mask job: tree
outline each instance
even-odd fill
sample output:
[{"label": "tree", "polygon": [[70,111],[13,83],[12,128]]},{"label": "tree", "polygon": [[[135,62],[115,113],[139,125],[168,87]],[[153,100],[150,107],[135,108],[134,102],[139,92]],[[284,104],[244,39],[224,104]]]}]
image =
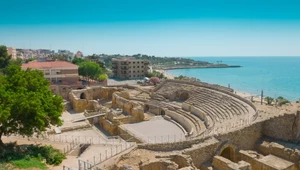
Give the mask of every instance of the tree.
[{"label": "tree", "polygon": [[85,60],[81,58],[75,57],[74,58],[72,61],[73,64],[79,65],[84,62],[85,62]]},{"label": "tree", "polygon": [[108,78],[107,74],[100,74],[98,78],[99,81],[103,81],[107,79]]},{"label": "tree", "polygon": [[79,66],[78,70],[79,74],[80,75],[87,78],[89,82],[89,79],[97,79],[100,74],[101,74],[102,70],[102,68],[96,63],[92,62],[88,62],[84,61],[86,62],[82,62]]},{"label": "tree", "polygon": [[20,66],[22,65],[22,59],[20,58],[16,58],[18,59],[14,59],[10,60],[9,64],[12,64]]},{"label": "tree", "polygon": [[12,56],[8,55],[7,48],[6,46],[0,46],[0,69],[2,69],[6,67],[8,65],[11,58],[11,57]]},{"label": "tree", "polygon": [[25,136],[31,136],[35,133],[39,134],[51,125],[61,125],[62,122],[60,118],[63,110],[62,99],[60,96],[53,95],[49,88],[49,82],[43,77],[43,73],[41,71],[28,69],[24,72],[18,65],[9,65],[6,73],[4,76],[0,76],[0,144],[3,145],[1,138],[3,135],[18,134]]},{"label": "tree", "polygon": [[265,96],[265,101],[267,101],[267,104],[270,105],[273,101],[274,99],[268,96],[266,98]]}]

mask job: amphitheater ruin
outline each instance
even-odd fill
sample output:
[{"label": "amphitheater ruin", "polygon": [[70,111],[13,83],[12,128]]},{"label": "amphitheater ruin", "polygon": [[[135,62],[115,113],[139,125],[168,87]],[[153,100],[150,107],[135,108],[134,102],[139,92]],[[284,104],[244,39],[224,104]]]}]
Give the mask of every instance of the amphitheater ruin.
[{"label": "amphitheater ruin", "polygon": [[[67,143],[69,139],[73,144],[69,149],[68,154],[75,152],[79,162],[63,162],[63,169],[78,169],[147,170],[190,170],[194,169],[207,170],[295,170],[300,169],[300,153],[298,144],[300,140],[300,104],[292,103],[281,106],[269,106],[251,101],[235,93],[232,89],[221,86],[195,81],[166,80],[155,86],[126,85],[93,87],[88,87],[84,89],[71,90],[66,98],[68,102],[65,103],[66,110],[74,111],[74,115],[83,112],[82,116],[72,120],[68,129],[60,128],[61,134],[57,134],[53,131],[54,140],[58,139]],[[88,122],[90,127],[97,128],[106,138],[92,138],[84,139],[79,136],[68,139],[67,133],[78,130],[72,123],[78,123],[84,121]],[[94,153],[90,154],[85,153],[88,147]],[[80,156],[80,154],[89,156]]]}]

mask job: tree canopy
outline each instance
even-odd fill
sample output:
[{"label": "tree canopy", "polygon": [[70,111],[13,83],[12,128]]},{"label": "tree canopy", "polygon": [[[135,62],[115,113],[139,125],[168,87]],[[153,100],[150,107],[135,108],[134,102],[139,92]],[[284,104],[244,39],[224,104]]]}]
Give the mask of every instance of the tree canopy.
[{"label": "tree canopy", "polygon": [[43,77],[43,73],[41,71],[29,69],[25,71],[21,70],[20,66],[16,65],[9,65],[6,69],[6,74],[0,77],[0,144],[2,144],[1,137],[3,135],[8,135],[14,133],[26,136],[30,136],[35,133],[39,133],[46,130],[51,125],[61,125],[61,121],[60,117],[63,111],[62,98],[59,96],[53,95],[49,88],[49,82]]},{"label": "tree canopy", "polygon": [[74,57],[72,61],[73,64],[79,65],[83,62],[85,62],[85,60],[81,58],[75,57]]},{"label": "tree canopy", "polygon": [[99,81],[103,81],[107,79],[108,79],[108,78],[107,74],[100,74],[98,78]]},{"label": "tree canopy", "polygon": [[3,69],[4,68],[9,64],[11,57],[12,56],[8,55],[7,48],[6,46],[0,46],[0,69]]},{"label": "tree canopy", "polygon": [[78,70],[79,74],[80,75],[87,78],[88,79],[97,79],[102,72],[102,68],[96,63],[92,62],[88,62],[86,61],[81,63],[80,62]]}]

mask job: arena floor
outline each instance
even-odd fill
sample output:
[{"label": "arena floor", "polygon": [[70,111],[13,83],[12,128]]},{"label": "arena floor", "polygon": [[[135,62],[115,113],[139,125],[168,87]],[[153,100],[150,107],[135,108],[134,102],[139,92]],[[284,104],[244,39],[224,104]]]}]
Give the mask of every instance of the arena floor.
[{"label": "arena floor", "polygon": [[145,121],[137,123],[131,124],[127,124],[121,125],[122,128],[128,130],[130,133],[135,135],[138,139],[143,141],[144,142],[154,143],[171,142],[184,140],[185,138],[183,131],[176,125],[171,122],[166,120],[161,117],[155,117],[149,121]]}]

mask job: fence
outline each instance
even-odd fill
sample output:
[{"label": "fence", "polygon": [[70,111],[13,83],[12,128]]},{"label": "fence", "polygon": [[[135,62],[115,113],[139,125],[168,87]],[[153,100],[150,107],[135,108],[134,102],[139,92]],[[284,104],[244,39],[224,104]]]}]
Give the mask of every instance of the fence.
[{"label": "fence", "polygon": [[110,149],[107,150],[106,149],[104,154],[102,153],[100,153],[89,158],[85,160],[82,160],[78,159],[78,164],[79,170],[88,170],[97,169],[95,170],[101,169],[97,167],[97,165],[115,156],[116,155],[121,153],[131,148],[132,148],[137,145],[136,144],[135,142],[125,142],[122,144],[126,144],[124,146],[122,145],[111,146]]}]

